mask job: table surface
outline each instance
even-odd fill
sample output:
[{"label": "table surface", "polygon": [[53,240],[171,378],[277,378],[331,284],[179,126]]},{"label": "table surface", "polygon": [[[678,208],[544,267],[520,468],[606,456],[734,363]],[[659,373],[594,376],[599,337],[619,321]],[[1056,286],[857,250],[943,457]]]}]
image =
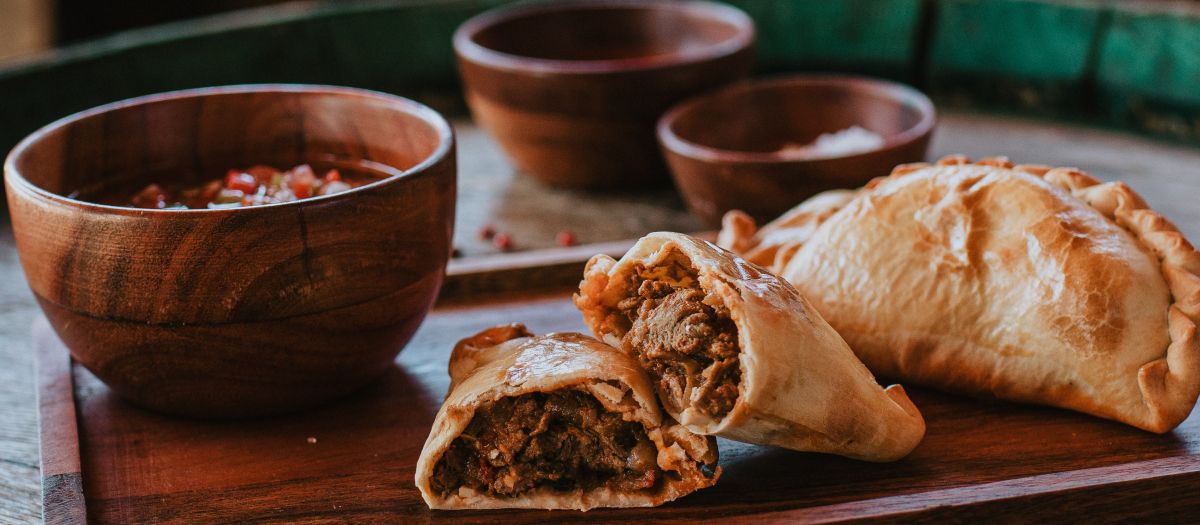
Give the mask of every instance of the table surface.
[{"label": "table surface", "polygon": [[[551,247],[559,230],[570,229],[582,244],[632,238],[653,230],[698,231],[703,226],[688,215],[670,189],[638,195],[606,194],[598,195],[551,189],[515,175],[493,143],[467,121],[456,122],[460,147],[459,202],[455,243],[465,258],[497,251],[476,234],[485,223],[497,230],[510,233],[518,250]],[[952,112],[942,115],[933,141],[931,157],[960,152],[971,156],[1006,155],[1018,162],[1080,167],[1105,180],[1125,180],[1154,207],[1176,223],[1189,238],[1200,241],[1200,207],[1193,204],[1200,190],[1200,149],[1163,143],[1125,133],[1017,118]],[[30,330],[37,308],[22,275],[7,216],[0,225],[0,523],[23,523],[40,521],[41,505],[36,398]]]}]

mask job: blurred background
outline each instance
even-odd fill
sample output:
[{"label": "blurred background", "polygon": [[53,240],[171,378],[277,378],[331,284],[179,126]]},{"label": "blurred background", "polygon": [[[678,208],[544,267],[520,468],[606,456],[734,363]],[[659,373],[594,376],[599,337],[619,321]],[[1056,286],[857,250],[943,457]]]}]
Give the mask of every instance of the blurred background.
[{"label": "blurred background", "polygon": [[0,63],[40,51],[53,45],[56,33],[54,16],[56,12],[55,2],[48,0],[0,0],[0,35],[5,35],[0,41]]},{"label": "blurred background", "polygon": [[[759,29],[755,74],[803,70],[825,70],[863,73],[907,82],[932,95],[940,107],[982,107],[1112,125],[1193,143],[1200,139],[1200,3],[1184,0],[727,0],[753,17]],[[211,0],[198,2],[51,0],[0,0],[0,92],[8,109],[0,108],[0,149],[55,117],[105,102],[156,91],[235,82],[281,81],[338,83],[414,95],[424,89],[433,106],[458,102],[436,100],[459,86],[448,41],[458,23],[505,0],[355,0],[349,1]],[[84,85],[58,85],[73,80]]]},{"label": "blurred background", "polygon": [[[708,227],[690,215],[672,189],[624,196],[548,188],[517,176],[493,140],[470,121],[450,41],[454,30],[466,19],[512,0],[363,0],[335,1],[213,0],[200,2],[49,0],[0,0],[0,152],[6,152],[22,137],[57,118],[104,103],[169,90],[240,83],[289,82],[348,85],[394,93],[423,101],[453,119],[460,139],[460,202],[456,243],[467,256],[507,250],[477,234],[486,228],[520,233],[510,247],[520,249],[554,247],[564,229],[580,244],[629,238],[650,230],[702,231]],[[1191,148],[1200,141],[1200,2],[1155,0],[725,0],[748,14],[758,27],[753,76],[819,71],[860,74],[898,81],[915,87],[932,97],[940,115],[929,156],[955,152],[1016,155],[1028,160],[1077,164],[1106,176],[1151,177],[1149,169],[1126,162],[1111,174],[1096,159],[1114,149],[1109,144],[1088,149],[1074,135],[1084,128],[1111,130]]]},{"label": "blurred background", "polygon": [[283,3],[287,0],[209,0],[197,2],[167,2],[143,0],[116,2],[98,2],[82,0],[0,0],[0,33],[7,36],[0,40],[0,62],[15,59],[44,50],[56,45],[64,45],[119,31],[251,7]]}]

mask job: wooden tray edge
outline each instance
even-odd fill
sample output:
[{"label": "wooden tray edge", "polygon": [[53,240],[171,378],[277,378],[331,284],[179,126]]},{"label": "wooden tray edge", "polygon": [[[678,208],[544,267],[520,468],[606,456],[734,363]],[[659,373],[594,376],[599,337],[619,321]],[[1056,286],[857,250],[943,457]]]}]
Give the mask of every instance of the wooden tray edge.
[{"label": "wooden tray edge", "polygon": [[447,267],[447,273],[437,300],[437,305],[456,304],[476,301],[483,297],[508,294],[555,290],[577,286],[582,276],[585,265],[590,258],[598,254],[621,257],[637,240],[623,240],[570,247],[520,252],[451,260]]},{"label": "wooden tray edge", "polygon": [[[926,522],[937,523],[994,519],[999,516],[1020,516],[1022,520],[1049,519],[1078,519],[1084,516],[1097,517],[1104,512],[1119,512],[1122,519],[1142,518],[1193,517],[1200,501],[1190,497],[1188,487],[1200,484],[1200,465],[1193,458],[1174,457],[1075,470],[878,498],[869,500],[758,514],[756,520],[779,523],[837,523],[868,519],[887,522]],[[1157,494],[1168,496],[1164,502]]]},{"label": "wooden tray edge", "polygon": [[35,364],[37,372],[39,419],[39,443],[42,479],[43,522],[48,524],[69,523],[83,523],[87,522],[86,499],[83,491],[81,461],[73,380],[71,373],[71,360],[68,354],[42,351],[55,346],[40,342],[57,337],[44,315],[37,315],[31,329],[36,351]]},{"label": "wooden tray edge", "polygon": [[[439,306],[479,301],[489,296],[557,290],[577,287],[587,262],[595,255],[602,254],[617,258],[622,257],[639,239],[627,239],[569,247],[527,251],[451,260],[447,267],[447,274],[437,301]],[[715,242],[718,231],[705,231],[688,233],[694,237]]]}]

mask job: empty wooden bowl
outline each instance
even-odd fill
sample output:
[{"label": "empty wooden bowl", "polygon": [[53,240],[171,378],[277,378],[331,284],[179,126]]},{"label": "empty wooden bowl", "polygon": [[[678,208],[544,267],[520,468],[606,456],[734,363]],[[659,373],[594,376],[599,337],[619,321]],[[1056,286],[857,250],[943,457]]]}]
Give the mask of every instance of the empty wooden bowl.
[{"label": "empty wooden bowl", "polygon": [[[19,255],[31,289],[72,356],[124,398],[161,412],[204,417],[246,417],[298,410],[353,391],[386,371],[423,319],[438,293],[451,247],[456,183],[453,135],[447,122],[432,109],[400,97],[346,88],[269,85],[201,89],[148,96],[101,107],[54,122],[21,141],[5,162],[5,181]],[[95,204],[85,196],[137,191],[150,182],[192,182],[221,177],[229,169],[264,164],[286,169],[301,163],[373,174],[380,179],[349,191],[299,201],[231,209],[151,210]]]},{"label": "empty wooden bowl", "polygon": [[750,69],[755,31],[750,17],[733,7],[707,2],[585,0],[581,1],[505,7],[473,17],[458,29],[453,40],[469,106],[475,119],[493,136],[520,170],[548,184],[589,188],[630,188],[666,184],[669,180],[654,138],[654,124],[666,109],[678,101],[744,77]]},{"label": "empty wooden bowl", "polygon": [[[852,76],[800,75],[743,83],[683,102],[669,111],[658,123],[658,137],[678,188],[692,213],[716,227],[727,210],[743,209],[761,223],[774,218],[814,194],[836,188],[857,188],[876,176],[887,175],[895,165],[924,159],[935,122],[935,110],[929,99],[919,91],[895,82]],[[811,146],[822,134],[834,134],[857,126],[877,140],[857,153],[836,152],[833,148]]]}]

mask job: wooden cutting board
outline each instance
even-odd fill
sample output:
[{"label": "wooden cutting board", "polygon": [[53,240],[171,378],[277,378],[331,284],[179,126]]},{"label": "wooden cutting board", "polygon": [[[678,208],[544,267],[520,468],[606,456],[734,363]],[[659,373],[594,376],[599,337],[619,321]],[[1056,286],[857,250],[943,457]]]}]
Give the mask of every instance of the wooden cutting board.
[{"label": "wooden cutting board", "polygon": [[515,511],[453,512],[428,510],[413,483],[415,463],[448,384],[446,365],[451,347],[460,338],[497,323],[523,322],[536,332],[585,330],[570,297],[588,255],[599,252],[620,254],[628,244],[618,243],[483,259],[453,264],[441,301],[385,377],[350,398],[313,411],[276,418],[241,421],[196,421],[156,415],[124,403],[70,357],[44,318],[33,327],[38,362],[46,523],[255,522],[317,523],[394,521],[477,523],[562,522],[694,522],[733,518],[788,522],[996,520],[1018,521],[1087,519],[1096,522],[1152,517],[1182,520],[1200,518],[1200,415],[1195,414],[1171,434],[1155,435],[1107,421],[1060,410],[967,399],[909,387],[909,392],[928,422],[927,438],[908,458],[892,464],[871,464],[836,457],[719,441],[724,475],[716,486],[658,508],[577,512]]}]

